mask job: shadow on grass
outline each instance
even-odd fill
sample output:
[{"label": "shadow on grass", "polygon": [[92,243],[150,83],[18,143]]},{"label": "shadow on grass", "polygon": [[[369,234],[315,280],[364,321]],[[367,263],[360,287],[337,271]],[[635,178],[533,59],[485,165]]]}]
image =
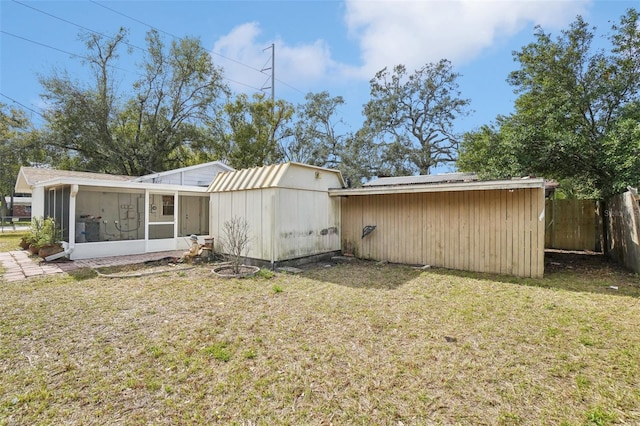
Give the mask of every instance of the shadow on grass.
[{"label": "shadow on grass", "polygon": [[498,282],[561,290],[602,294],[640,298],[640,276],[625,269],[604,255],[599,253],[561,252],[545,252],[545,273],[543,278],[527,278],[434,268],[430,273]]},{"label": "shadow on grass", "polygon": [[324,282],[329,282],[340,285],[354,288],[367,289],[372,289],[393,290],[414,279],[420,275],[422,271],[410,266],[363,260],[354,260],[348,263],[338,264],[330,268],[326,268],[322,267],[310,269],[304,272],[302,276],[312,279]]}]

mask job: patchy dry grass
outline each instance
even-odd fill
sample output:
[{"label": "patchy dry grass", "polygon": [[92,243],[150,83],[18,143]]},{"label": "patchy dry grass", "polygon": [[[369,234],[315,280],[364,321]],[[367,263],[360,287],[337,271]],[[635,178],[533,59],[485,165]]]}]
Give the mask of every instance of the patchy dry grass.
[{"label": "patchy dry grass", "polygon": [[[640,422],[640,298],[636,295],[604,290],[606,277],[570,277],[560,270],[543,280],[523,280],[436,270],[422,271],[400,266],[358,263],[306,271],[303,275],[269,274],[252,279],[222,281],[203,266],[176,274],[114,280],[92,277],[80,281],[67,276],[0,285],[0,424],[432,424],[515,425],[542,424],[597,425]],[[636,290],[640,282],[637,276],[625,274],[611,278]],[[579,291],[580,280],[604,280],[601,284],[586,283],[587,291]]]},{"label": "patchy dry grass", "polygon": [[19,245],[21,238],[27,235],[27,233],[23,231],[11,231],[5,230],[5,232],[0,232],[0,252],[4,252],[21,249]]},{"label": "patchy dry grass", "polygon": [[[0,252],[6,252],[14,250],[19,250],[20,248],[19,244],[22,237],[27,235],[27,233],[23,231],[11,231],[5,230],[5,232],[0,232]],[[0,276],[5,272],[4,268],[0,264]]]}]

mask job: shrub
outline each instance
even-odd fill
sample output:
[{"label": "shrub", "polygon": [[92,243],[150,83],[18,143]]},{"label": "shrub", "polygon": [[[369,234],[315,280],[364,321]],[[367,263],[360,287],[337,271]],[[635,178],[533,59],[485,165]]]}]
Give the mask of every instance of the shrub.
[{"label": "shrub", "polygon": [[245,218],[234,216],[233,218],[225,222],[223,226],[223,231],[222,242],[225,252],[229,255],[232,265],[234,273],[239,275],[240,269],[241,258],[248,253],[249,243],[249,225]]}]

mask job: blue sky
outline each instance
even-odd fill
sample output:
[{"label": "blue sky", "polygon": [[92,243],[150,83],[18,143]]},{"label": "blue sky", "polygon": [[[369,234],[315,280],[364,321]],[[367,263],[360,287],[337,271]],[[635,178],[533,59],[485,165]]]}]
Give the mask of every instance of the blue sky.
[{"label": "blue sky", "polygon": [[[75,78],[86,82],[88,74],[80,59],[69,54],[84,55],[86,51],[78,36],[85,29],[111,35],[121,26],[130,29],[130,44],[144,47],[144,37],[150,25],[162,31],[168,43],[172,37],[197,36],[212,54],[214,62],[223,68],[232,91],[253,93],[270,84],[269,76],[258,71],[270,65],[271,44],[275,45],[275,96],[296,104],[302,102],[306,93],[327,91],[333,96],[343,96],[346,103],[339,113],[347,124],[342,131],[356,131],[362,123],[362,106],[369,98],[369,81],[382,67],[403,64],[411,71],[443,57],[451,60],[456,71],[463,75],[459,80],[462,96],[471,100],[472,114],[458,122],[456,131],[463,132],[493,121],[497,115],[511,113],[515,96],[505,79],[515,67],[511,53],[533,40],[533,27],[540,24],[548,33],[557,34],[580,14],[603,36],[628,8],[640,6],[639,1],[544,0],[388,1],[384,0],[308,1],[89,1],[25,1],[1,0],[0,73],[0,101],[12,105],[10,98],[37,111],[47,107],[38,96],[42,92],[38,75],[50,75],[54,68],[65,69]],[[136,49],[131,56],[122,50],[118,66],[127,71],[117,71],[120,91],[126,92],[127,85],[136,77]],[[35,124],[43,123],[35,113],[31,115]]]}]

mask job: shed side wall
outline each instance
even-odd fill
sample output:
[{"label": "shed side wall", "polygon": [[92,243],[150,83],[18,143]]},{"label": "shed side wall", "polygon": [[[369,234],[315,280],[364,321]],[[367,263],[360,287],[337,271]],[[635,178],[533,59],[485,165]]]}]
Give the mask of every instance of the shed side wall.
[{"label": "shed side wall", "polygon": [[[532,277],[542,277],[544,269],[544,192],[542,188],[525,189],[406,194],[369,195],[342,197],[342,251],[363,258],[409,264],[426,264],[446,268]],[[362,239],[363,227],[374,224],[377,228]]]},{"label": "shed side wall", "polygon": [[277,193],[277,203],[275,220],[276,260],[288,260],[336,251],[340,250],[340,203],[339,199],[328,196],[327,192],[278,188]]},{"label": "shed side wall", "polygon": [[266,260],[270,261],[272,252],[271,221],[273,214],[273,199],[276,189],[256,190],[212,193],[210,210],[211,220],[210,234],[214,239],[216,250],[224,252],[222,245],[224,238],[224,224],[235,216],[246,219],[249,227],[249,248],[247,256],[251,258]]}]

